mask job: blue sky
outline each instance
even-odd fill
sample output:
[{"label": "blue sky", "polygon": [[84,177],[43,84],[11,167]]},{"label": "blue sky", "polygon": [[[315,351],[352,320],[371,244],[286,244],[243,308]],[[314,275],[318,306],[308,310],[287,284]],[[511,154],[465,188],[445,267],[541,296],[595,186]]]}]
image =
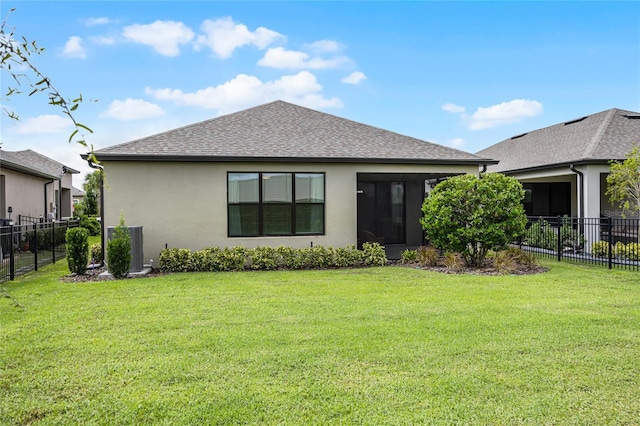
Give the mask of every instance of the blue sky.
[{"label": "blue sky", "polygon": [[[7,18],[8,26],[46,49],[35,63],[68,98],[81,93],[87,100],[78,111],[78,119],[95,131],[85,135],[97,149],[279,99],[472,153],[514,135],[612,108],[640,111],[640,2],[358,2],[66,1],[1,1],[2,16]],[[2,149],[12,151],[31,148],[83,172],[73,180],[76,187],[81,187],[83,175],[91,170],[78,157],[85,150],[67,142],[71,124],[42,97],[12,97],[2,105],[21,116],[17,123],[2,115]],[[3,71],[1,88],[4,95],[9,80]]]}]

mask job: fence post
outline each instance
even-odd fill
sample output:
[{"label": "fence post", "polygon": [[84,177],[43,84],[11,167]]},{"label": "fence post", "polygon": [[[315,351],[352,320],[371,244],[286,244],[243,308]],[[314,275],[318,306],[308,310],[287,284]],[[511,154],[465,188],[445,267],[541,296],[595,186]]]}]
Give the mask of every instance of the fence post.
[{"label": "fence post", "polygon": [[55,265],[56,259],[55,252],[56,248],[56,244],[55,225],[55,221],[52,221],[52,226],[51,231],[52,229],[51,235],[52,235],[51,239],[52,249],[52,263],[54,263]]},{"label": "fence post", "polygon": [[11,237],[10,244],[10,279],[12,282],[15,278],[15,272],[14,243],[13,245],[14,237],[14,224],[10,225],[10,239]]},{"label": "fence post", "polygon": [[561,217],[558,215],[556,219],[557,221],[557,261],[561,263],[562,257],[562,248],[561,231],[560,233],[561,227]]},{"label": "fence post", "polygon": [[33,249],[34,255],[34,270],[38,272],[38,232],[37,223],[34,223],[33,228],[34,226],[34,245]]},{"label": "fence post", "polygon": [[612,239],[612,227],[613,229],[612,223],[614,219],[610,217],[609,217],[605,220],[607,220],[607,231],[608,253],[608,269],[612,269],[613,265],[612,260],[613,253],[612,246],[613,237]]}]

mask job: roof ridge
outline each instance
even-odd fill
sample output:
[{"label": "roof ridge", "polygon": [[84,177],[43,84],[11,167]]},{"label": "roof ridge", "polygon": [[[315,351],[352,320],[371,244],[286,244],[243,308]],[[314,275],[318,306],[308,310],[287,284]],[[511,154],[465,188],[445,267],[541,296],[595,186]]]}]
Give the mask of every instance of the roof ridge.
[{"label": "roof ridge", "polygon": [[584,158],[591,158],[600,143],[605,132],[608,126],[611,124],[613,117],[618,109],[613,108],[613,109],[608,110],[606,115],[602,122],[593,136],[591,140],[587,146],[584,153]]}]

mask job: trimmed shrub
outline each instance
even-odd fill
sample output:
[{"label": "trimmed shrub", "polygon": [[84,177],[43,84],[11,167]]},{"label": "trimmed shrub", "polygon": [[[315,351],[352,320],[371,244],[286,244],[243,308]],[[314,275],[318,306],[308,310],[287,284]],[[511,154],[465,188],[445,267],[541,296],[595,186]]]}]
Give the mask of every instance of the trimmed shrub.
[{"label": "trimmed shrub", "polygon": [[616,258],[622,259],[626,258],[627,254],[627,249],[625,244],[620,241],[619,241],[613,246],[612,250],[613,256]]},{"label": "trimmed shrub", "polygon": [[416,250],[405,249],[401,254],[401,262],[404,263],[413,263],[417,261],[417,259],[418,255]]},{"label": "trimmed shrub", "polygon": [[281,258],[276,248],[270,247],[257,247],[248,251],[248,256],[251,269],[268,270],[273,270],[278,268],[281,264]]},{"label": "trimmed shrub", "polygon": [[525,193],[521,183],[514,178],[497,173],[486,173],[479,176],[468,174],[451,177],[439,183],[424,201],[422,208],[423,216],[420,221],[425,232],[425,237],[431,244],[440,249],[460,253],[469,266],[482,266],[489,250],[504,247],[523,233],[527,222],[527,218],[522,203]]},{"label": "trimmed shrub", "polygon": [[244,247],[238,246],[239,247],[227,248],[221,250],[218,254],[218,261],[217,263],[218,271],[240,271],[244,269],[247,262],[247,251]]},{"label": "trimmed shrub", "polygon": [[596,241],[591,244],[591,251],[594,256],[599,257],[607,257],[609,252],[609,243],[606,241]]},{"label": "trimmed shrub", "polygon": [[88,240],[89,234],[87,230],[83,228],[71,228],[66,231],[66,248],[68,265],[70,272],[80,275],[84,274],[87,269],[89,253],[89,245]]},{"label": "trimmed shrub", "polygon": [[94,263],[98,262],[102,260],[102,245],[99,243],[95,243],[90,246],[89,249],[90,260]]},{"label": "trimmed shrub", "polygon": [[129,231],[125,223],[124,216],[125,215],[121,214],[119,225],[115,227],[113,235],[107,246],[107,264],[109,272],[117,279],[121,279],[126,277],[130,268],[131,258],[131,247]]},{"label": "trimmed shrub", "polygon": [[640,259],[640,244],[636,243],[628,243],[626,247],[626,254],[628,259],[634,261],[639,261]]},{"label": "trimmed shrub", "polygon": [[88,231],[91,236],[96,236],[101,234],[101,228],[100,223],[97,218],[92,216],[82,215],[79,221],[79,226],[88,230]]},{"label": "trimmed shrub", "polygon": [[367,242],[362,244],[363,257],[363,261],[365,265],[370,266],[384,266],[387,262],[387,258],[385,250],[383,246],[376,242],[371,243]]},{"label": "trimmed shrub", "polygon": [[192,256],[192,252],[187,249],[172,248],[170,249],[163,249],[160,254],[159,261],[159,268],[164,271],[171,272],[184,272],[193,271],[193,265],[191,260]]},{"label": "trimmed shrub", "polygon": [[363,253],[357,249],[355,245],[350,245],[344,248],[334,248],[334,267],[352,267],[359,266],[363,261]]}]

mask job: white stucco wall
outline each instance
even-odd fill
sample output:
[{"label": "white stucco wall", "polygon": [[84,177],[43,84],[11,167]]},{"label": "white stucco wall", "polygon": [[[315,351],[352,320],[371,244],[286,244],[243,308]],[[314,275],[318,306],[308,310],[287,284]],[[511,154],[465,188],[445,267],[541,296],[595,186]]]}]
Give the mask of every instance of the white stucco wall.
[{"label": "white stucco wall", "polygon": [[[124,213],[127,226],[143,226],[144,254],[145,263],[152,259],[157,260],[159,253],[165,246],[196,250],[211,246],[228,247],[241,245],[246,247],[287,245],[293,247],[309,247],[311,243],[318,245],[341,247],[357,243],[357,173],[478,173],[478,166],[451,166],[391,165],[307,163],[199,163],[102,161],[106,174],[105,205],[105,227],[118,225],[120,212]],[[325,236],[312,236],[227,238],[227,172],[324,172],[326,196],[325,203]]]}]

